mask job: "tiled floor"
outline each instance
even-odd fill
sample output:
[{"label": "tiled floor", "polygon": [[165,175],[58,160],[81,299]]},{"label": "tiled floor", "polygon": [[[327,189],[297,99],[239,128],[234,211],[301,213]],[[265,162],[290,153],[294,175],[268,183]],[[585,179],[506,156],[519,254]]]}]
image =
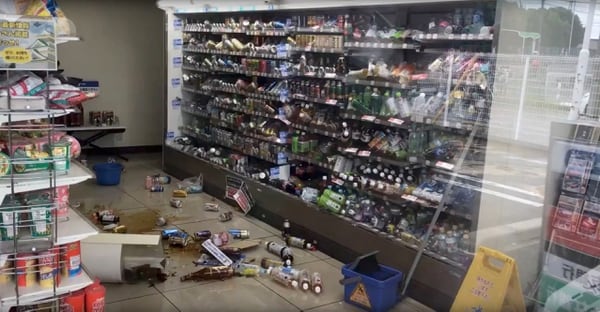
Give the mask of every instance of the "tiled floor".
[{"label": "tiled floor", "polygon": [[[320,296],[298,290],[286,288],[265,276],[254,278],[236,277],[222,281],[199,282],[180,282],[179,277],[198,269],[191,262],[199,256],[197,249],[181,249],[176,247],[166,250],[167,263],[166,272],[175,274],[164,283],[149,287],[147,283],[130,284],[107,284],[106,307],[108,312],[115,311],[313,311],[361,311],[343,302],[343,288],[338,282],[342,277],[340,271],[342,263],[318,251],[314,252],[294,249],[294,267],[320,272],[323,280],[324,290]],[[249,229],[251,238],[263,242],[272,240],[280,241],[279,230],[251,217],[245,217],[240,213],[236,213],[233,220],[224,224],[217,220],[218,213],[203,211],[203,204],[213,198],[206,194],[197,194],[185,199],[183,208],[175,209],[169,206],[170,192],[174,186],[174,182],[162,193],[151,193],[143,189],[145,175],[160,173],[160,159],[158,154],[136,154],[130,155],[130,161],[126,162],[120,186],[110,187],[97,186],[93,180],[71,187],[71,202],[81,202],[81,212],[88,213],[94,211],[96,205],[108,206],[116,211],[121,217],[121,223],[127,225],[129,233],[155,233],[154,219],[159,215],[166,217],[169,223],[189,232],[205,229],[215,232],[234,228]],[[410,299],[405,299],[395,307],[392,311],[432,311]],[[245,256],[259,260],[265,256],[274,257],[260,246],[247,252]],[[105,161],[104,158],[89,160],[90,168],[93,161]],[[222,208],[236,210],[220,202]]]}]

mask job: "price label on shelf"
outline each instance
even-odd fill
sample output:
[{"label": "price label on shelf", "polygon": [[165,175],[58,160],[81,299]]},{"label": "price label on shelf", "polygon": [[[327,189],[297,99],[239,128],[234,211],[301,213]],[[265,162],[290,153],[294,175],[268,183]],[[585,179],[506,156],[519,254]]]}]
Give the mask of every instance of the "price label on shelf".
[{"label": "price label on shelf", "polygon": [[358,148],[347,148],[343,151],[347,153],[356,154],[358,152]]},{"label": "price label on shelf", "polygon": [[372,154],[370,153],[372,152],[363,150],[358,152],[358,156],[363,157],[368,157]]},{"label": "price label on shelf", "polygon": [[173,88],[176,88],[181,86],[181,79],[179,78],[172,78],[171,80],[171,84]]},{"label": "price label on shelf", "polygon": [[171,139],[175,137],[175,133],[172,131],[168,131],[166,134],[166,138],[169,139]]},{"label": "price label on shelf", "polygon": [[177,18],[176,17],[173,21],[173,29],[176,31],[178,31],[182,29],[183,25],[183,21],[181,19]]},{"label": "price label on shelf", "polygon": [[335,105],[337,104],[337,100],[335,99],[327,99],[325,102],[325,104],[331,105]]},{"label": "price label on shelf", "polygon": [[182,64],[182,57],[176,56],[178,57],[173,57],[172,62],[174,68],[181,68]]},{"label": "price label on shelf", "polygon": [[418,197],[417,197],[413,195],[404,194],[406,195],[402,195],[401,198],[407,200],[412,201],[414,202],[418,200]]},{"label": "price label on shelf", "polygon": [[367,115],[363,115],[361,118],[361,120],[372,122],[377,118],[375,116]]},{"label": "price label on shelf", "polygon": [[344,183],[344,181],[338,178],[335,178],[335,177],[331,179],[332,183],[336,184],[340,186],[342,186]]},{"label": "price label on shelf", "polygon": [[414,163],[415,163],[419,160],[418,159],[416,156],[413,156],[409,157],[409,162]]},{"label": "price label on shelf", "polygon": [[285,116],[283,116],[279,115],[278,117],[277,115],[277,119],[283,122],[287,125],[290,125],[291,123],[290,121],[285,118]]},{"label": "price label on shelf", "polygon": [[454,169],[454,165],[446,162],[441,161],[437,161],[435,164],[436,167],[448,170],[452,170]]},{"label": "price label on shelf", "polygon": [[400,125],[404,124],[404,121],[400,119],[394,118],[389,118],[388,121],[389,122],[393,124]]},{"label": "price label on shelf", "polygon": [[181,99],[177,98],[175,99],[173,99],[171,103],[173,109],[179,109],[181,106]]},{"label": "price label on shelf", "polygon": [[181,38],[177,38],[173,40],[173,48],[176,49],[181,49],[183,45],[183,40]]},{"label": "price label on shelf", "polygon": [[448,37],[448,39],[453,40],[454,40],[455,37],[454,34],[449,34]]}]

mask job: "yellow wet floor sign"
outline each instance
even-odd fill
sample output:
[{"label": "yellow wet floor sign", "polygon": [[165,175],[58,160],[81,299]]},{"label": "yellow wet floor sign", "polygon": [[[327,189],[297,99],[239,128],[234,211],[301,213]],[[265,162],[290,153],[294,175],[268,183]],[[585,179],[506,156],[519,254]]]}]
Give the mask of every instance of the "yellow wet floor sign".
[{"label": "yellow wet floor sign", "polygon": [[359,282],[353,291],[350,297],[351,301],[371,309],[371,304],[366,291],[364,284]]},{"label": "yellow wet floor sign", "polygon": [[479,247],[451,308],[451,312],[522,312],[526,311],[524,300],[522,293],[516,264],[514,259],[494,250],[484,247]]}]

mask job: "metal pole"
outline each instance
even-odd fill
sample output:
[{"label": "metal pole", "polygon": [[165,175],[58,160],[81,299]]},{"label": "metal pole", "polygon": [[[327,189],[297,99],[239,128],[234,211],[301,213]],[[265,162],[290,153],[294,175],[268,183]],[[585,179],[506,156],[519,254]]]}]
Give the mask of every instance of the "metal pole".
[{"label": "metal pole", "polygon": [[518,140],[519,137],[520,127],[523,111],[527,86],[527,84],[530,60],[531,56],[527,56],[525,62],[522,80],[521,88],[521,92],[519,101],[519,105],[516,122],[515,129],[514,140]]},{"label": "metal pole", "polygon": [[589,56],[589,47],[596,4],[596,0],[590,0],[584,36],[581,51],[580,50],[577,66],[575,80],[572,97],[572,105],[568,116],[568,120],[577,120],[580,114],[584,112],[585,108],[583,105],[582,100],[584,93],[584,84],[588,66]]},{"label": "metal pole", "polygon": [[571,25],[569,38],[568,51],[568,55],[570,55],[571,51],[572,41],[573,31],[575,16],[576,16],[575,11],[576,2],[570,2],[570,9],[572,13]]}]

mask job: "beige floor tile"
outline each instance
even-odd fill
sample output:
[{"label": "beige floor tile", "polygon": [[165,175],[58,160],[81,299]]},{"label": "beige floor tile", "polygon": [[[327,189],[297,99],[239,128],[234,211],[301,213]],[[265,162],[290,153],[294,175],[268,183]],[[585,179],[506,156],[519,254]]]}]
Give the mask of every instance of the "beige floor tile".
[{"label": "beige floor tile", "polygon": [[280,312],[293,311],[298,311],[300,310],[252,278],[233,277],[235,278],[222,281],[216,281],[198,286],[177,291],[172,291],[164,294],[172,302],[182,311],[276,311]]},{"label": "beige floor tile", "polygon": [[154,295],[133,299],[127,300],[111,303],[106,305],[106,312],[119,312],[142,311],[165,312],[174,312],[178,311],[167,299],[160,294],[156,294],[158,295]]},{"label": "beige floor tile", "polygon": [[361,309],[350,304],[348,304],[342,301],[339,302],[337,302],[321,306],[306,310],[304,311],[317,312],[333,312],[337,311],[352,312],[365,311]]},{"label": "beige floor tile", "polygon": [[333,266],[339,270],[341,270],[341,268],[345,264],[335,259],[331,258],[323,260]]},{"label": "beige floor tile", "polygon": [[146,296],[160,294],[154,287],[149,287],[147,283],[125,284],[106,283],[102,285],[106,288],[106,295],[105,302],[108,304],[115,302],[120,301]]},{"label": "beige floor tile", "polygon": [[343,287],[338,283],[342,277],[339,271],[324,261],[319,261],[302,264],[294,265],[294,269],[307,269],[311,274],[314,272],[320,272],[323,284],[323,290],[321,294],[317,295],[312,292],[306,292],[298,289],[288,288],[267,277],[261,278],[260,282],[275,292],[284,297],[290,302],[299,308],[304,310],[332,303],[343,300]]}]

